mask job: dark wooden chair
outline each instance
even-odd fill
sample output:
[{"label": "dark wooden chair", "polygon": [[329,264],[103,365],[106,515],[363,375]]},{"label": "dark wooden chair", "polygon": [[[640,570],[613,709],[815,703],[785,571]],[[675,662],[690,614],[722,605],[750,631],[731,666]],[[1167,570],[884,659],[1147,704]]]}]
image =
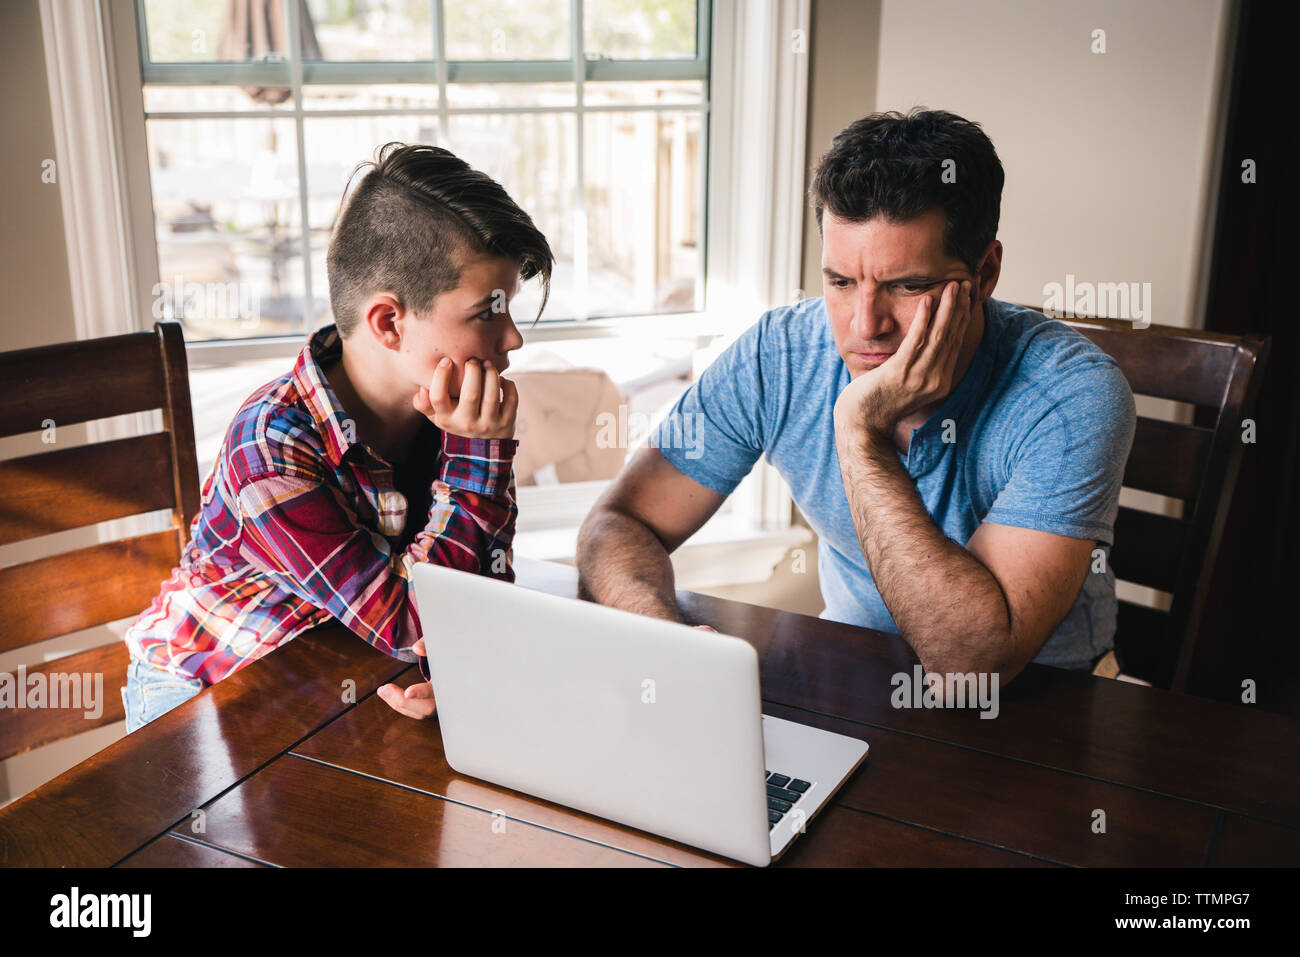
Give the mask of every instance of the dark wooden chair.
[{"label": "dark wooden chair", "polygon": [[1130,322],[1104,319],[1064,320],[1117,360],[1135,394],[1177,401],[1208,409],[1214,423],[1211,428],[1138,416],[1134,441],[1124,476],[1124,486],[1183,501],[1182,518],[1119,507],[1111,559],[1116,578],[1172,594],[1168,612],[1121,600],[1119,604],[1115,653],[1121,672],[1170,690],[1185,690],[1202,614],[1244,448],[1242,422],[1251,416],[1266,361],[1270,340],[1253,335],[1237,336],[1157,325],[1135,330]]},{"label": "dark wooden chair", "polygon": [[[161,509],[171,509],[171,527],[163,531],[100,544],[0,568],[0,653],[23,648],[45,640],[134,615],[146,609],[178,561],[200,498],[184,342],[179,324],[160,321],[153,331],[10,352],[0,355],[0,381],[6,385],[0,404],[0,437],[43,431],[52,422],[55,429],[51,451],[0,461],[0,544],[8,544]],[[41,673],[48,688],[50,675],[103,674],[103,715],[88,720],[82,707],[9,710],[0,724],[0,759],[124,718],[120,689],[130,657],[121,641],[43,663],[25,666],[27,678]],[[66,427],[102,418],[161,409],[163,432],[66,448],[58,440]]]}]

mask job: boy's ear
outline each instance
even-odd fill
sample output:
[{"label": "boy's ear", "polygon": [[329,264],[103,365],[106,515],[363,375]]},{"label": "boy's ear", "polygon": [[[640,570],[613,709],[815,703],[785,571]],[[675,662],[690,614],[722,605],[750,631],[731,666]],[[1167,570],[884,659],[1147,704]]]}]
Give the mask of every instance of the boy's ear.
[{"label": "boy's ear", "polygon": [[401,332],[400,321],[406,314],[404,307],[395,295],[386,292],[375,294],[364,303],[362,309],[362,324],[368,333],[383,347],[396,351],[401,348]]}]

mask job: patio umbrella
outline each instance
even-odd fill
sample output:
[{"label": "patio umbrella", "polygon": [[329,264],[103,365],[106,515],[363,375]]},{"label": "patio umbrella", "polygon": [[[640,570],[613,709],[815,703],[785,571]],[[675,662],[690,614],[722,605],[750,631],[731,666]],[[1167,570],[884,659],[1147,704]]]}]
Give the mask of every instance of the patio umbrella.
[{"label": "patio umbrella", "polygon": [[[223,61],[246,62],[287,59],[288,41],[285,8],[282,0],[228,0],[218,55]],[[303,60],[321,60],[322,56],[305,0],[296,0],[298,7]],[[270,105],[282,103],[290,97],[292,91],[286,87],[245,87],[244,91],[255,102]]]}]

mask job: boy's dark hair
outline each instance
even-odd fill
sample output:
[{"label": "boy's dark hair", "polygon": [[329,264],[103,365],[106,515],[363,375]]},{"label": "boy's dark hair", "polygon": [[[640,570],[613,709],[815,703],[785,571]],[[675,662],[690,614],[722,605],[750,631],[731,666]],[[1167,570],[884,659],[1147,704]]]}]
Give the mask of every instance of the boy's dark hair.
[{"label": "boy's dark hair", "polygon": [[346,338],[355,329],[364,300],[378,290],[391,290],[406,308],[420,313],[429,309],[437,296],[458,286],[464,260],[477,254],[509,257],[519,264],[522,281],[541,275],[544,292],[539,318],[548,298],[554,257],[545,237],[497,182],[440,147],[390,142],[379,148],[374,161],[361,163],[352,173],[371,167],[350,195],[345,197],[328,247],[327,268],[331,306],[340,333]]},{"label": "boy's dark hair", "polygon": [[906,222],[934,207],[941,207],[946,215],[944,250],[974,271],[988,244],[996,237],[1005,172],[991,142],[978,124],[951,113],[915,108],[906,115],[896,112],[874,113],[852,123],[836,135],[814,173],[810,189],[820,233],[824,207],[837,217],[856,224],[882,216],[890,223]]}]

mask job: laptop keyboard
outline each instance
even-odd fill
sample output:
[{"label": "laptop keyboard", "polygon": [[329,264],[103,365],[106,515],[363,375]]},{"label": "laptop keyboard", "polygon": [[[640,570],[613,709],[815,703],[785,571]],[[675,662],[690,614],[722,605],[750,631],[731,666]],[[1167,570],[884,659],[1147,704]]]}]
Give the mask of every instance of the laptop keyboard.
[{"label": "laptop keyboard", "polygon": [[766,779],[770,830],[774,828],[805,794],[811,786],[809,782],[776,772],[766,771]]}]

